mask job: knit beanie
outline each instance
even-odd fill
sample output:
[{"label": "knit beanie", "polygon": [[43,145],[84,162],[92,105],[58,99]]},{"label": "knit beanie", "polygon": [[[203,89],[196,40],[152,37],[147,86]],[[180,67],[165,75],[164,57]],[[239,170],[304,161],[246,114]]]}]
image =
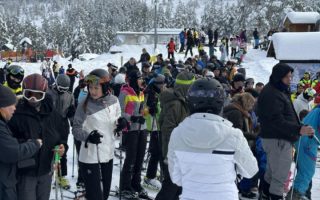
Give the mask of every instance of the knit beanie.
[{"label": "knit beanie", "polygon": [[15,104],[16,102],[16,96],[9,88],[4,86],[0,84],[0,108],[2,108],[10,106]]},{"label": "knit beanie", "polygon": [[175,85],[191,85],[195,80],[195,75],[193,73],[185,71],[184,71],[180,73],[179,73],[176,78]]}]

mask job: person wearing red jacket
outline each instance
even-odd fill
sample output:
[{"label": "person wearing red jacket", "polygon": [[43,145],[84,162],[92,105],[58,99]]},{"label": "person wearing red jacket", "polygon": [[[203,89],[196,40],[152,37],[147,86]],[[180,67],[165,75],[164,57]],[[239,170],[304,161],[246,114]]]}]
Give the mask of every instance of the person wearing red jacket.
[{"label": "person wearing red jacket", "polygon": [[176,45],[174,41],[174,38],[171,38],[169,43],[167,44],[168,54],[168,58],[169,60],[171,56],[174,60],[174,53],[176,50]]}]

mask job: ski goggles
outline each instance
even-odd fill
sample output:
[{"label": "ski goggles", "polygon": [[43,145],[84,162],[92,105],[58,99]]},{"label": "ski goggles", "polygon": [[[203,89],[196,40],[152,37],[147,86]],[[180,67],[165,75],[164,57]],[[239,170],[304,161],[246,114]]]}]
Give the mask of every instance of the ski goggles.
[{"label": "ski goggles", "polygon": [[37,90],[25,89],[23,91],[23,96],[26,100],[30,101],[32,100],[36,102],[42,101],[45,97],[45,95],[46,93],[42,91]]},{"label": "ski goggles", "polygon": [[65,87],[59,86],[57,84],[57,90],[60,92],[67,92],[69,89],[69,87]]},{"label": "ski goggles", "polygon": [[96,84],[94,85],[105,83],[109,81],[110,80],[109,77],[100,78],[100,77],[93,75],[87,75],[84,80],[85,83],[88,84]]},{"label": "ski goggles", "polygon": [[226,94],[224,90],[195,90],[193,91],[189,91],[189,92],[188,96],[190,97],[207,98],[217,98],[224,99],[226,96]]},{"label": "ski goggles", "polygon": [[24,69],[22,68],[18,68],[12,67],[14,68],[10,69],[9,74],[16,75],[20,75],[24,76]]}]

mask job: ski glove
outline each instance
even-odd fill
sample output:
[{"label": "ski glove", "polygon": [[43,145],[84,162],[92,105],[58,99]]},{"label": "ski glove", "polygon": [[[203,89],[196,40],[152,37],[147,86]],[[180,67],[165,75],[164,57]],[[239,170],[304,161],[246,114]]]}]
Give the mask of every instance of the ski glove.
[{"label": "ski glove", "polygon": [[101,142],[101,138],[103,137],[97,130],[93,130],[89,135],[87,139],[86,143],[88,142],[94,144],[100,144]]},{"label": "ski glove", "polygon": [[131,122],[136,123],[138,122],[139,118],[139,116],[131,116],[130,119]]},{"label": "ski glove", "polygon": [[120,131],[121,131],[126,128],[130,129],[129,128],[129,123],[125,118],[121,117],[117,120],[117,125],[115,130],[114,131],[114,132],[116,136],[120,136]]}]

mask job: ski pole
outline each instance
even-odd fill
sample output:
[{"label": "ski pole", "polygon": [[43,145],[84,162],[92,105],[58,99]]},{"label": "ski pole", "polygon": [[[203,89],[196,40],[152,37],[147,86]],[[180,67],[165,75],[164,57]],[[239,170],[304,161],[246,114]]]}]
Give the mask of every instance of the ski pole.
[{"label": "ski pole", "polygon": [[56,191],[56,199],[58,199],[58,186],[60,189],[61,200],[63,200],[63,192],[61,187],[59,187],[59,185],[58,180],[59,182],[59,177],[61,174],[61,167],[60,162],[61,156],[59,154],[59,146],[57,145],[54,150],[55,151],[54,156],[54,162],[56,165],[56,189],[55,187]]},{"label": "ski pole", "polygon": [[72,178],[74,178],[74,174],[75,160],[75,142],[73,139],[73,153],[72,166]]},{"label": "ski pole", "polygon": [[297,151],[297,155],[295,165],[293,180],[291,189],[290,200],[294,199],[293,198],[294,183],[297,172],[297,165],[299,157],[300,150],[301,138],[302,137],[304,137],[302,136],[300,137],[299,138],[298,147]]},{"label": "ski pole", "polygon": [[98,163],[99,169],[100,183],[101,187],[102,195],[104,194],[103,191],[104,191],[103,186],[103,179],[101,166],[100,157],[99,150],[99,146],[100,145],[96,144],[97,154]]}]

